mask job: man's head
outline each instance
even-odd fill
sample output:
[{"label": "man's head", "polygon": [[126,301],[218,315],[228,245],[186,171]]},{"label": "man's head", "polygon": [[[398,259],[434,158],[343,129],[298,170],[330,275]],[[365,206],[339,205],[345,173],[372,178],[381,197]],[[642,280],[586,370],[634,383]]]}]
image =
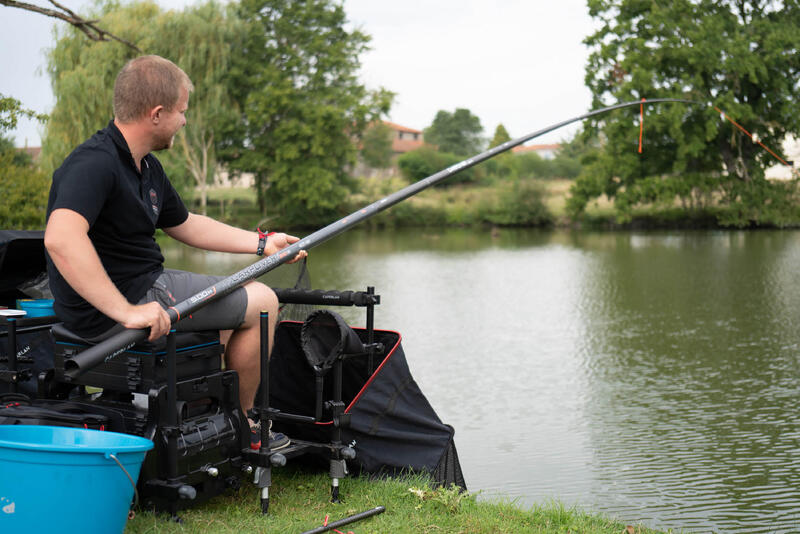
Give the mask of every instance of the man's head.
[{"label": "man's head", "polygon": [[154,108],[161,106],[168,111],[175,111],[184,89],[187,94],[193,90],[193,85],[186,73],[171,61],[156,55],[149,55],[136,58],[128,62],[122,69],[118,75],[115,83],[113,104],[114,114],[117,120],[123,123],[130,123],[147,116]]}]

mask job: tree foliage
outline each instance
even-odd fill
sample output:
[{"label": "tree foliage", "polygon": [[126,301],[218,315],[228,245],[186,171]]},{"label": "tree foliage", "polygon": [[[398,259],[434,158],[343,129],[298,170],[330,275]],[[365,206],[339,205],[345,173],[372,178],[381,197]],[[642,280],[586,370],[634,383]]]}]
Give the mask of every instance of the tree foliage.
[{"label": "tree foliage", "polygon": [[489,148],[493,148],[511,140],[510,136],[503,124],[498,124],[493,137],[489,144]]},{"label": "tree foliage", "polygon": [[0,228],[29,229],[43,229],[50,182],[46,175],[34,165],[29,155],[13,147],[13,143],[10,139],[0,136],[0,203]]},{"label": "tree foliage", "polygon": [[[486,166],[488,174],[493,174],[503,179],[514,178],[518,177],[515,155],[510,151],[506,151],[487,161],[482,164]],[[493,137],[489,143],[489,148],[493,148],[511,140],[511,137],[503,124],[498,124],[495,130]]]},{"label": "tree foliage", "polygon": [[0,93],[0,132],[16,128],[18,121],[20,117],[25,117],[38,120],[42,122],[46,120],[47,116],[28,109],[23,107],[22,103],[15,98]]},{"label": "tree foliage", "polygon": [[329,218],[341,204],[348,191],[347,167],[355,162],[357,151],[356,143],[367,125],[389,109],[392,94],[382,90],[370,93],[358,80],[359,56],[366,48],[368,36],[358,30],[347,30],[344,6],[331,0],[242,0],[236,10],[246,25],[243,47],[237,57],[232,72],[232,87],[241,108],[243,121],[238,139],[231,137],[226,154],[234,168],[255,173],[262,213],[266,212],[268,193],[270,214],[311,222]]},{"label": "tree foliage", "polygon": [[392,148],[392,140],[394,131],[387,125],[382,122],[375,122],[366,129],[362,138],[361,153],[361,157],[365,164],[376,169],[383,169],[391,166],[391,161],[393,153]]},{"label": "tree foliage", "polygon": [[438,111],[431,125],[423,131],[426,142],[435,146],[441,151],[462,156],[472,155],[480,151],[484,142],[481,136],[483,129],[479,118],[471,113],[468,109],[458,108],[452,113],[442,110]]},{"label": "tree foliage", "polygon": [[[586,70],[586,81],[594,96],[594,105],[645,98],[673,97],[713,103],[758,136],[766,145],[779,149],[786,135],[800,133],[800,102],[796,99],[800,66],[800,6],[796,1],[734,0],[678,0],[670,2],[652,2],[640,0],[589,0],[590,14],[603,25],[585,41],[593,49]],[[714,198],[735,215],[724,222],[740,225],[776,220],[780,194],[792,194],[795,188],[774,185],[764,180],[764,167],[775,163],[768,154],[729,122],[724,120],[708,105],[667,104],[646,107],[643,154],[638,154],[639,108],[629,108],[599,117],[587,131],[587,136],[600,132],[605,145],[573,187],[570,207],[575,214],[581,211],[588,200],[603,194],[614,198],[619,219],[629,220],[632,207],[655,203],[671,204],[677,198],[687,206],[704,207]]]}]

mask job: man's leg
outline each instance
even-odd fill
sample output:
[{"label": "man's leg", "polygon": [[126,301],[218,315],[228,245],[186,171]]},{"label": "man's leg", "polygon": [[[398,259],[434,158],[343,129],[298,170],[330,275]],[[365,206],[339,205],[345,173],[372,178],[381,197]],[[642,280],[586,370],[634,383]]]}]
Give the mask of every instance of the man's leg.
[{"label": "man's leg", "polygon": [[253,408],[255,397],[260,381],[260,311],[267,311],[269,315],[269,326],[270,338],[268,342],[269,352],[271,353],[278,312],[278,300],[275,294],[270,288],[259,282],[249,282],[243,287],[247,293],[247,305],[244,321],[239,327],[232,332],[226,344],[225,356],[226,368],[237,371],[239,378],[239,396],[242,409],[245,413]]},{"label": "man's leg", "polygon": [[[270,338],[267,345],[271,351],[278,312],[278,299],[272,290],[259,282],[250,282],[230,294],[200,309],[176,324],[177,330],[186,331],[215,329],[220,331],[220,341],[225,347],[226,369],[237,371],[239,379],[239,400],[244,414],[254,407],[254,400],[260,381],[260,313],[263,309],[269,313]],[[156,282],[147,297],[163,303],[166,307],[191,296],[215,283],[223,278],[180,271],[167,270]],[[278,449],[291,443],[285,435],[270,433],[270,447]],[[251,448],[260,447],[260,426],[251,421]]]}]

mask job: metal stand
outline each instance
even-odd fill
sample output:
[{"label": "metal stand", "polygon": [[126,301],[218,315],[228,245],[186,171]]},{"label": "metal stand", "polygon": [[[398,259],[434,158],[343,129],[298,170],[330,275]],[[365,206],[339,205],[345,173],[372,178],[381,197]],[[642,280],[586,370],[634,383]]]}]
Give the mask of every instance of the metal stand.
[{"label": "metal stand", "polygon": [[261,342],[260,346],[261,390],[261,396],[259,405],[256,410],[261,426],[261,445],[257,454],[253,455],[252,451],[248,451],[250,459],[256,464],[254,483],[260,490],[260,504],[262,514],[266,515],[269,511],[269,489],[271,485],[271,468],[286,465],[286,457],[280,453],[272,453],[269,442],[269,433],[272,421],[278,410],[269,408],[269,313],[263,310],[260,315],[260,330]]},{"label": "metal stand", "polygon": [[[0,369],[0,382],[4,382],[9,384],[9,393],[19,393],[19,383],[27,381],[31,379],[33,374],[31,369],[18,370],[18,352],[17,335],[19,332],[16,318],[5,318],[3,322],[7,325],[8,345],[8,358],[7,369]],[[22,327],[21,333],[40,330],[49,328],[49,325],[28,328]]]},{"label": "metal stand", "polygon": [[192,486],[181,481],[178,475],[178,437],[180,433],[178,411],[177,392],[176,343],[175,330],[171,330],[167,337],[166,355],[167,369],[166,416],[166,423],[161,427],[167,438],[167,475],[166,480],[151,480],[146,483],[150,486],[159,489],[158,493],[169,498],[169,512],[171,520],[178,523],[183,523],[177,514],[178,506],[178,499],[185,499],[194,500],[197,495],[196,489]]}]

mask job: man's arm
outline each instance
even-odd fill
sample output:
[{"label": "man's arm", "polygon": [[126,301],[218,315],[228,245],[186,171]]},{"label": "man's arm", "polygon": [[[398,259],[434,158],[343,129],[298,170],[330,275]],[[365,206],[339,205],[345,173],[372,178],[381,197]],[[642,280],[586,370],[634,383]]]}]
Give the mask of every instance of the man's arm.
[{"label": "man's arm", "polygon": [[119,291],[107,274],[88,235],[89,225],[85,218],[77,212],[64,208],[54,210],[49,217],[45,231],[44,244],[52,260],[59,272],[77,293],[101,312],[126,327],[132,329],[151,328],[149,340],[154,340],[168,333],[171,324],[167,313],[158,303],[153,302],[142,305],[131,304]]},{"label": "man's arm", "polygon": [[[169,236],[188,245],[206,250],[222,252],[255,254],[258,247],[259,236],[256,232],[248,231],[225,224],[206,216],[190,213],[187,219],[182,224],[163,229]],[[281,233],[276,233],[268,237],[264,253],[265,257],[299,240],[297,237]],[[301,251],[290,263],[299,260],[307,255],[306,251]]]}]

